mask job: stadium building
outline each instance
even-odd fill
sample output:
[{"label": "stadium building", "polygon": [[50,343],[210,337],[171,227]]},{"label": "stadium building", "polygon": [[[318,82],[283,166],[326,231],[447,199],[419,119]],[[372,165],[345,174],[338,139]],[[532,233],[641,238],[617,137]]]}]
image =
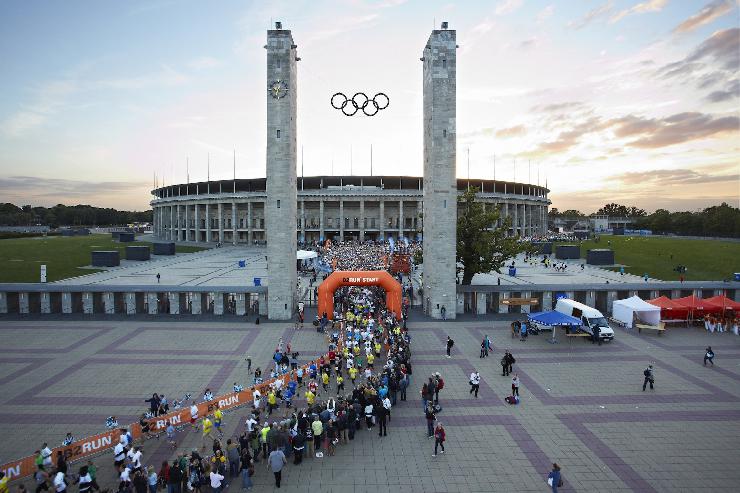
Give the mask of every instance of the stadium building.
[{"label": "stadium building", "polygon": [[[297,178],[297,240],[308,242],[336,240],[421,239],[423,222],[423,178],[404,176],[318,176]],[[160,240],[212,243],[253,244],[265,242],[265,222],[266,178],[203,182],[166,186],[153,190],[154,234]],[[510,235],[533,236],[547,232],[548,188],[536,185],[490,180],[457,179],[457,187],[460,193],[471,187],[479,188],[478,200],[488,207],[501,207],[502,218],[511,217]]]}]

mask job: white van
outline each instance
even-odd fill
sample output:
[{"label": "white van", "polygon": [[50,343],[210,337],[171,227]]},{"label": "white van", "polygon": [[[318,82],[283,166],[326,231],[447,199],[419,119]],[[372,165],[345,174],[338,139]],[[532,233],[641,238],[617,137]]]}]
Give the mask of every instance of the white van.
[{"label": "white van", "polygon": [[555,310],[560,313],[580,319],[582,323],[583,330],[593,335],[593,328],[597,326],[600,328],[600,339],[610,341],[614,338],[614,333],[603,314],[594,308],[588,306],[574,300],[565,298],[557,299]]}]

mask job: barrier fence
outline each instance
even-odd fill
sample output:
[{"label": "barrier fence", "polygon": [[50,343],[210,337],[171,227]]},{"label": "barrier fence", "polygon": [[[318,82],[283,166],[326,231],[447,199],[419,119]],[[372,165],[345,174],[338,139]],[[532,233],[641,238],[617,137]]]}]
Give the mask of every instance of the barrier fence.
[{"label": "barrier fence", "polygon": [[[55,458],[58,452],[62,452],[68,462],[75,462],[111,449],[119,442],[122,428],[130,431],[134,441],[142,436],[141,426],[138,422],[126,426],[122,426],[74,442],[68,446],[61,446],[53,448],[51,457]],[[295,372],[292,371],[286,374],[254,386],[249,389],[238,392],[233,392],[217,397],[212,401],[207,401],[197,404],[199,419],[212,414],[217,405],[223,411],[233,409],[247,404],[253,400],[253,389],[258,390],[262,395],[266,395],[266,391],[275,381],[282,380],[285,386]],[[32,455],[4,464],[0,468],[10,481],[32,476],[36,469],[35,461],[36,457]],[[153,417],[148,420],[151,432],[163,432],[166,428],[165,422],[169,421],[176,427],[190,422],[190,406],[186,406],[162,416]],[[320,358],[316,358],[301,366],[306,371],[313,364],[318,362]]]}]

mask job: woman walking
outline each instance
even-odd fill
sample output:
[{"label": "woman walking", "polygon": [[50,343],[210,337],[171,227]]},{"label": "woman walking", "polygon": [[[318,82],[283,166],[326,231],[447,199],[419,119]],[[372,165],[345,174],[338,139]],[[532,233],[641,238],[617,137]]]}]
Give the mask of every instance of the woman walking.
[{"label": "woman walking", "polygon": [[437,453],[438,447],[441,447],[441,451],[440,453],[444,454],[445,450],[444,446],[444,442],[446,438],[446,434],[441,422],[438,422],[434,431],[435,442],[435,446],[434,450],[433,457],[436,457]]},{"label": "woman walking", "polygon": [[552,489],[552,493],[558,493],[558,487],[563,486],[559,465],[557,463],[553,463],[552,467],[552,471],[549,473],[547,482]]},{"label": "woman walking", "polygon": [[247,490],[251,489],[253,485],[251,477],[254,473],[254,468],[250,454],[248,448],[244,448],[242,451],[240,461],[240,472],[242,480],[242,489]]},{"label": "woman walking", "polygon": [[512,396],[519,396],[519,389],[520,381],[516,372],[513,378],[512,377],[512,382],[511,386],[512,388]]}]

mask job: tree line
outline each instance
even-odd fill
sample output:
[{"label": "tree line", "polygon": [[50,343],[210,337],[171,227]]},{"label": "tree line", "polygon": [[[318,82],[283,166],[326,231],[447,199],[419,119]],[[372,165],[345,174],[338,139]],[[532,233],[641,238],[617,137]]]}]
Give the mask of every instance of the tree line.
[{"label": "tree line", "polygon": [[153,211],[121,211],[111,208],[101,208],[88,205],[81,205],[67,206],[60,204],[49,208],[26,205],[21,207],[8,203],[1,203],[0,208],[0,226],[47,226],[54,228],[65,226],[110,226],[134,223],[152,222],[153,216]]},{"label": "tree line", "polygon": [[[643,229],[650,230],[655,234],[672,234],[688,236],[740,237],[740,208],[724,203],[697,211],[670,212],[664,209],[659,209],[650,214],[643,210],[633,206],[630,207],[618,204],[610,203],[599,209],[595,215],[607,215],[611,217],[625,217],[634,219],[633,229]],[[560,218],[565,219],[586,219],[590,217],[579,211],[571,209],[562,212],[555,208],[551,208],[548,214],[550,221]]]}]

